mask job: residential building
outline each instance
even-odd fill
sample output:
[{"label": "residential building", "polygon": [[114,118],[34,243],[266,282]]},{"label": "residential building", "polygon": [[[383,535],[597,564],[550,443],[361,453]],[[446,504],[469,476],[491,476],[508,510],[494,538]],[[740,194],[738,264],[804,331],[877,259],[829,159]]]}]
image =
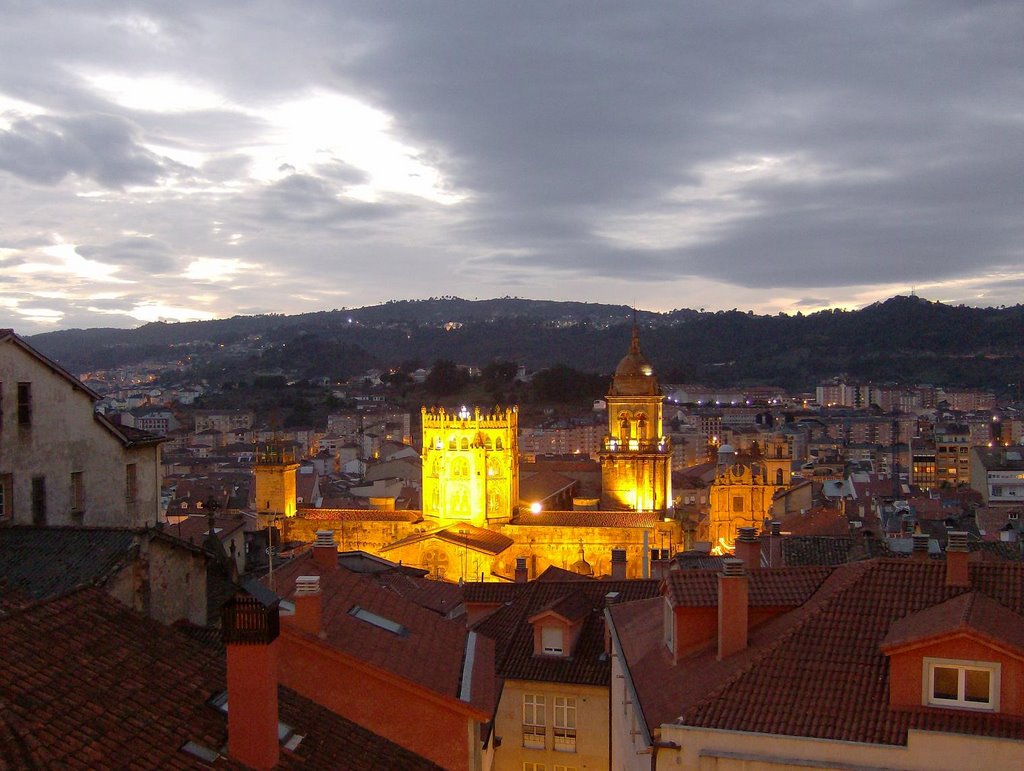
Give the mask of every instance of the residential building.
[{"label": "residential building", "polygon": [[70,525],[137,527],[156,524],[160,517],[161,438],[128,426],[116,426],[93,409],[100,396],[54,362],[41,354],[10,330],[0,330],[0,519],[0,524]]},{"label": "residential building", "polygon": [[985,505],[1011,504],[1024,505],[1024,448],[1018,447],[1001,448],[972,447],[969,455],[970,483],[972,488],[980,494]]},{"label": "residential building", "polygon": [[969,559],[965,533],[951,534],[944,560],[928,559],[928,551],[915,551],[913,558],[873,559],[827,568],[750,569],[744,560],[723,560],[723,570],[680,570],[669,573],[662,597],[612,606],[606,613],[612,640],[612,768],[619,770],[695,768],[900,768],[904,769],[1015,768],[1024,766],[1024,600],[1021,595],[1024,567],[1020,562],[976,562]]}]

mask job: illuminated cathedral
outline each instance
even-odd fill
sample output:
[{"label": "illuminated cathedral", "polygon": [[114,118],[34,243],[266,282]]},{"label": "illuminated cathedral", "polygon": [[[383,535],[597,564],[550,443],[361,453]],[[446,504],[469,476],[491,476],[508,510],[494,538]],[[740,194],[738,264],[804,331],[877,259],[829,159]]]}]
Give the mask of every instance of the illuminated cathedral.
[{"label": "illuminated cathedral", "polygon": [[518,567],[534,577],[551,565],[591,577],[611,574],[611,549],[626,551],[628,577],[648,575],[652,549],[659,558],[684,548],[683,531],[672,510],[671,445],[662,428],[662,396],[651,366],[642,353],[635,321],[629,351],[616,368],[607,397],[608,427],[599,456],[601,475],[600,507],[559,511],[523,511],[519,505],[518,411],[513,407],[484,412],[477,408],[448,412],[442,408],[422,408],[422,511],[295,508],[294,490],[278,477],[294,473],[294,464],[256,464],[256,500],[265,511],[296,512],[280,519],[283,540],[313,541],[317,531],[331,530],[341,550],[358,549],[425,570],[442,580],[513,580]]}]

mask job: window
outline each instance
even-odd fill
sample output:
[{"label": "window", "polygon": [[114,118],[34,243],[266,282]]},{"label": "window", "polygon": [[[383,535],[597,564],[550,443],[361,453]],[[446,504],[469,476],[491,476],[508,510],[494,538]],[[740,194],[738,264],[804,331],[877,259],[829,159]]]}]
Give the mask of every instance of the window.
[{"label": "window", "polygon": [[576,697],[559,697],[555,696],[554,700],[553,733],[555,750],[565,752],[576,752]]},{"label": "window", "polygon": [[573,766],[569,766],[556,764],[553,767],[555,771],[577,771],[577,767]]},{"label": "window", "polygon": [[542,629],[542,651],[546,654],[551,654],[560,655],[564,653],[563,630],[561,627],[551,626],[544,626]]},{"label": "window", "polygon": [[960,662],[953,660],[924,658],[925,675],[924,679],[926,702],[931,705],[975,709],[993,710],[998,709],[999,680],[1000,668],[999,663],[977,662]]},{"label": "window", "polygon": [[73,514],[81,514],[84,510],[84,485],[83,472],[79,471],[75,472],[71,472],[70,482],[71,486],[70,491],[70,496],[71,510]]},{"label": "window", "polygon": [[545,764],[541,763],[531,762],[527,761],[523,763],[523,771],[545,771]]},{"label": "window", "polygon": [[523,694],[523,748],[545,749],[545,715],[546,699],[544,695],[530,694]]},{"label": "window", "polygon": [[39,526],[46,524],[46,500],[45,477],[33,477],[31,481],[31,495],[32,517],[33,524]]},{"label": "window", "polygon": [[732,500],[732,508],[733,512],[744,512],[744,500],[742,496],[734,496]]},{"label": "window", "polygon": [[31,383],[25,382],[21,382],[17,384],[17,419],[19,427],[29,427],[31,423],[32,406],[31,401]]},{"label": "window", "polygon": [[137,499],[138,493],[137,464],[132,463],[126,465],[126,502],[133,505]]},{"label": "window", "polygon": [[0,474],[0,521],[12,519],[13,511],[13,501],[12,478],[11,474]]}]

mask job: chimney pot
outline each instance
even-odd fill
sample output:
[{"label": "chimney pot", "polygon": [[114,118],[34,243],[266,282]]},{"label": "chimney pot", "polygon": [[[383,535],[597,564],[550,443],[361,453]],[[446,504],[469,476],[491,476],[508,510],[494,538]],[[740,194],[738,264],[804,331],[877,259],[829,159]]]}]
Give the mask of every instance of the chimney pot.
[{"label": "chimney pot", "polygon": [[526,557],[517,557],[514,576],[516,583],[524,583],[528,581],[528,574],[527,561]]},{"label": "chimney pot", "polygon": [[626,553],[626,549],[616,548],[611,550],[611,578],[614,580],[622,580],[626,579],[627,568]]},{"label": "chimney pot", "polygon": [[734,549],[734,556],[742,561],[748,570],[760,567],[761,563],[761,544],[755,527],[739,527],[738,535]]},{"label": "chimney pot", "polygon": [[747,648],[748,624],[749,579],[744,570],[743,560],[727,558],[723,560],[723,570],[718,579],[718,656],[720,660]]},{"label": "chimney pot", "polygon": [[322,530],[316,532],[316,537],[313,546],[312,552],[314,561],[322,570],[329,571],[337,568],[337,557],[338,553],[336,545],[334,541],[334,533],[330,530]]},{"label": "chimney pot", "polygon": [[946,585],[953,587],[966,587],[970,586],[968,560],[968,534],[964,531],[951,531],[947,537],[946,560]]}]

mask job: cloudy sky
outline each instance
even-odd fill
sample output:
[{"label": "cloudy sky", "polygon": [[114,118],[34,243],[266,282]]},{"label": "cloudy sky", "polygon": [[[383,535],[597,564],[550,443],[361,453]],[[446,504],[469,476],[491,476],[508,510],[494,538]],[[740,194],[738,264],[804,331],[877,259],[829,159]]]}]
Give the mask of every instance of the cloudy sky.
[{"label": "cloudy sky", "polygon": [[63,3],[0,1],[0,324],[24,332],[272,312],[291,313],[452,294],[472,299],[503,296],[621,302],[652,310],[735,307],[769,313],[858,306],[911,289],[930,299],[988,305],[1020,302],[1024,270],[1024,4],[1011,2],[646,2],[227,2],[82,0]]}]

